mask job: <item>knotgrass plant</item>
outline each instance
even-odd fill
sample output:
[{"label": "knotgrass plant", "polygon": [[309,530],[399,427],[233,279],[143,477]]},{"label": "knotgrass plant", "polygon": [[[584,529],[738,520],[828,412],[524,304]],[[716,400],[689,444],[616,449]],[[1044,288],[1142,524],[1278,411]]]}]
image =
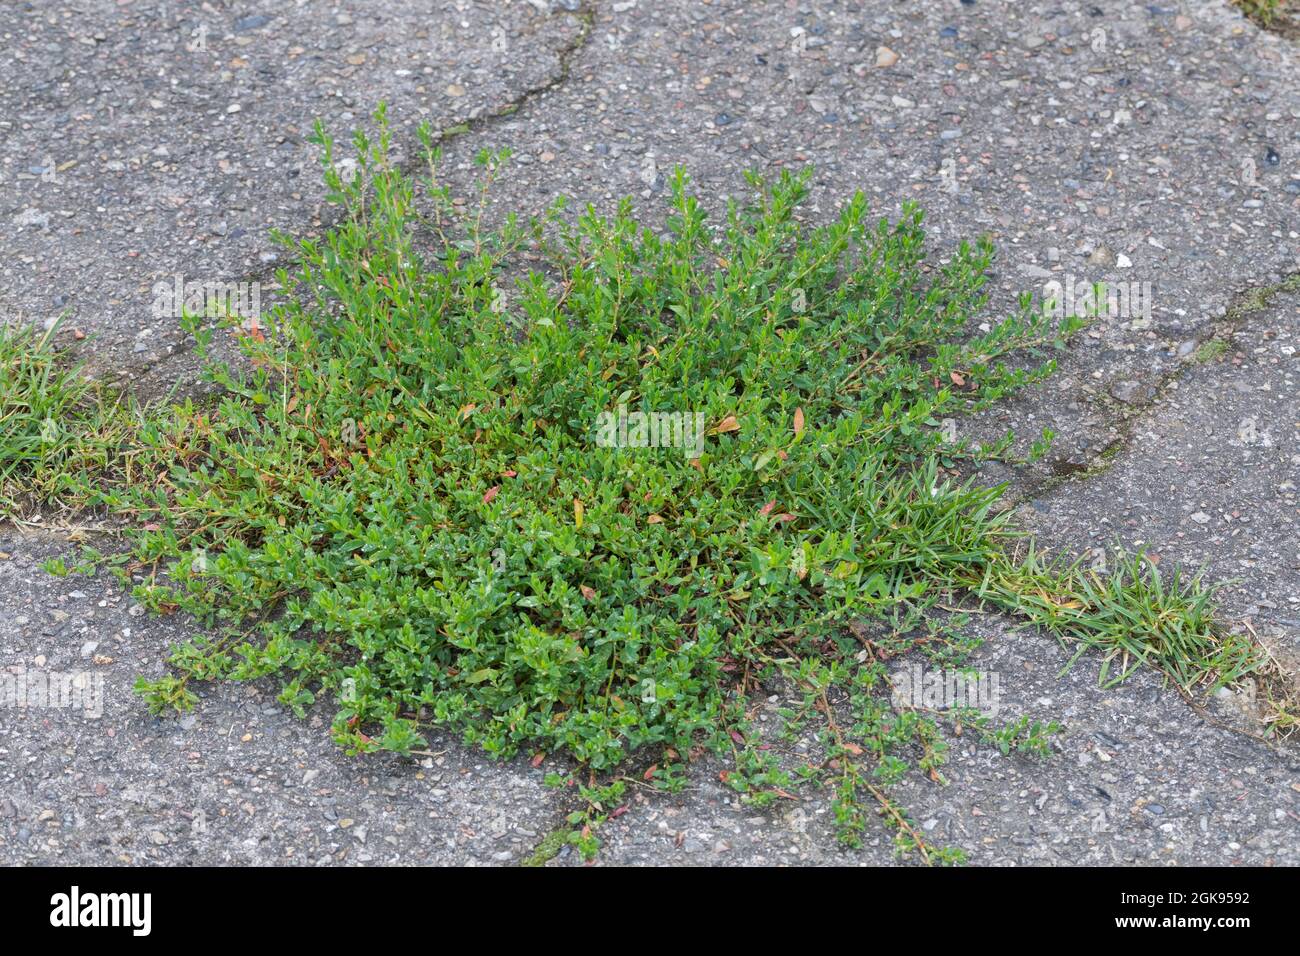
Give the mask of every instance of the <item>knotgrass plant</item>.
[{"label": "knotgrass plant", "polygon": [[[1063,346],[1077,319],[1058,325],[1029,303],[985,332],[971,332],[967,320],[982,310],[990,243],[960,244],[945,264],[926,263],[921,212],[908,206],[897,222],[870,222],[859,192],[829,225],[809,226],[797,214],[810,177],[784,172],[710,221],[681,169],[670,179],[671,213],[662,230],[640,224],[626,200],[607,218],[590,209],[572,219],[559,201],[539,218],[484,225],[484,204],[461,206],[438,178],[439,150],[424,129],[425,176],[396,169],[382,108],[376,135],[355,134],[356,172],[339,174],[332,140],[317,126],[330,196],[345,213],[321,240],[284,241],[299,265],[277,277],[290,296],[252,333],[230,322],[246,361],[238,367],[209,360],[204,373],[224,390],[213,404],[180,403],[142,423],[130,447],[132,481],[111,473],[80,482],[78,494],[130,520],[128,553],[106,558],[156,612],[189,611],[209,633],[173,650],[169,675],[137,685],[155,710],[193,705],[192,681],[281,677],[281,701],[300,712],[322,697],[335,701],[334,737],[351,751],[422,749],[428,727],[450,728],[494,755],[558,753],[609,776],[634,752],[657,760],[643,780],[678,787],[677,765],[704,746],[732,758],[726,782],[759,806],[809,779],[834,787],[841,838],[855,844],[865,827],[864,794],[896,832],[898,848],[937,862],[960,854],[927,845],[886,791],[910,762],[937,779],[945,747],[931,715],[890,708],[882,645],[862,636],[860,621],[879,620],[895,637],[913,632],[940,597],[963,587],[1009,603],[1007,514],[996,509],[999,491],[957,481],[941,466],[938,419],[984,408],[1052,371],[1041,350]],[[758,740],[745,716],[748,692],[783,675],[805,694],[799,718],[819,718],[827,759],[790,770]],[[570,838],[586,853],[615,793],[591,780]],[[506,152],[478,156],[485,191],[506,167]],[[191,316],[186,322],[206,355],[219,329]],[[636,423],[610,439],[611,418]]]}]

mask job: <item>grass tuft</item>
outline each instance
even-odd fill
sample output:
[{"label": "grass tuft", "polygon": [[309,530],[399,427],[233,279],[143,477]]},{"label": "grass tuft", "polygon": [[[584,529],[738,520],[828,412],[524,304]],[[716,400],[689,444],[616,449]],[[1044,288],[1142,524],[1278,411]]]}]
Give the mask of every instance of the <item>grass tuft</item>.
[{"label": "grass tuft", "polygon": [[1165,577],[1144,553],[1121,555],[1115,568],[1098,574],[1081,563],[1048,562],[1031,548],[1023,562],[1002,564],[991,570],[975,592],[978,596],[1030,620],[1066,642],[1080,644],[1080,652],[1092,648],[1102,650],[1101,681],[1107,687],[1119,683],[1143,665],[1165,672],[1185,693],[1206,685],[1210,691],[1240,680],[1259,666],[1260,660],[1249,641],[1237,635],[1224,633],[1212,614],[1213,587],[1177,568]]},{"label": "grass tuft", "polygon": [[81,375],[79,368],[63,362],[53,343],[59,327],[57,322],[43,332],[32,326],[0,326],[0,518],[16,518],[69,492],[88,476],[101,473],[117,456],[128,424],[124,404]]},{"label": "grass tuft", "polygon": [[1234,4],[1239,7],[1246,16],[1265,27],[1270,26],[1284,8],[1285,0],[1233,0]]}]

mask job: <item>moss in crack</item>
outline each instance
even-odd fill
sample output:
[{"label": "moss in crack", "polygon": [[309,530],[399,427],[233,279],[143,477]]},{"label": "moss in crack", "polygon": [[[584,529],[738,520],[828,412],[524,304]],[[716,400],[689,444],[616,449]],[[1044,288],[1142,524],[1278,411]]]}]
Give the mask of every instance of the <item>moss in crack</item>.
[{"label": "moss in crack", "polygon": [[1050,464],[1051,473],[1048,477],[1035,484],[1023,494],[1009,499],[1013,505],[1020,505],[1032,500],[1044,497],[1065,484],[1089,480],[1107,472],[1116,462],[1120,454],[1126,447],[1130,436],[1124,435],[1111,441],[1086,463],[1077,463],[1062,459],[1055,460]]},{"label": "moss in crack", "polygon": [[1199,364],[1207,364],[1224,356],[1229,350],[1227,342],[1219,338],[1212,338],[1200,343],[1192,356],[1193,361]]},{"label": "moss in crack", "polygon": [[536,846],[531,854],[520,862],[520,866],[531,867],[540,867],[556,857],[569,842],[567,829],[557,828],[546,835]]}]

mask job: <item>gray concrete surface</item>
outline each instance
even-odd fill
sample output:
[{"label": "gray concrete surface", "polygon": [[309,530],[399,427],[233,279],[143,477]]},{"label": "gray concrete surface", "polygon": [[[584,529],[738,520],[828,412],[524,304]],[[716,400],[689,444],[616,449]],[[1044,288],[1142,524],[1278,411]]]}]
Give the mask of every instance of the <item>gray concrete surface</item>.
[{"label": "gray concrete surface", "polygon": [[[0,313],[43,322],[66,310],[65,341],[82,329],[92,368],[150,392],[193,380],[179,330],[152,317],[152,284],[160,279],[267,280],[276,257],[265,230],[317,231],[328,219],[307,134],[319,116],[340,141],[383,98],[407,148],[415,122],[471,127],[446,143],[450,175],[463,184],[478,148],[512,146],[518,166],[495,198],[498,208],[541,209],[558,191],[603,207],[630,193],[647,216],[659,214],[665,172],[682,162],[712,201],[744,189],[740,171],[816,164],[819,178],[808,215],[826,218],[852,189],[864,188],[880,216],[913,199],[926,207],[934,255],[982,231],[998,244],[991,315],[1050,281],[1149,283],[1151,314],[1105,315],[1077,339],[1045,387],[959,429],[1059,433],[1049,459],[1030,468],[986,467],[987,479],[1011,481],[1023,521],[1052,546],[1074,553],[1120,541],[1207,568],[1221,581],[1228,623],[1257,628],[1295,675],[1300,638],[1300,556],[1296,543],[1300,403],[1295,399],[1300,298],[1281,294],[1264,310],[1242,312],[1243,295],[1300,270],[1300,46],[1252,26],[1225,2],[894,3],[596,2],[592,4],[306,3],[9,3],[0,16]],[[158,674],[163,652],[189,625],[130,614],[130,601],[108,583],[45,576],[38,562],[71,549],[66,532],[6,527],[0,542],[0,667],[103,674],[104,715],[0,709],[0,862],[508,863],[524,858],[570,807],[527,762],[494,764],[448,740],[417,761],[347,758],[330,744],[320,715],[303,721],[279,711],[269,688],[214,688],[185,724],[151,718],[129,688],[137,673]],[[899,793],[928,833],[966,847],[975,863],[1300,863],[1300,755],[1222,729],[1148,674],[1103,691],[1092,660],[1057,678],[1068,655],[1051,640],[988,616],[979,665],[1002,674],[1006,708],[1066,724],[1053,759],[1008,758],[956,739],[948,787],[912,780]],[[739,806],[705,761],[679,797],[632,792],[628,811],[605,826],[601,864],[891,863],[888,834],[876,824],[861,852],[837,849],[820,795],[762,813]],[[1213,337],[1229,343],[1222,358],[1199,362],[1199,346]]]}]

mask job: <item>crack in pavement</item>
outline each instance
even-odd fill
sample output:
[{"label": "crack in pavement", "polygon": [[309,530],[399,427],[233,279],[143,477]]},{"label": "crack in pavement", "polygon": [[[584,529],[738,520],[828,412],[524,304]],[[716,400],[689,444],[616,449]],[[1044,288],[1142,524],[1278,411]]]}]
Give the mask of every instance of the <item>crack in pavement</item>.
[{"label": "crack in pavement", "polygon": [[[560,10],[543,20],[543,26],[561,19],[576,19],[579,25],[576,35],[556,51],[557,66],[552,76],[544,82],[527,87],[493,111],[470,116],[449,124],[433,134],[432,143],[444,145],[483,130],[504,119],[517,115],[535,101],[560,88],[570,77],[573,61],[586,45],[590,37],[594,18],[594,9],[584,3],[575,10]],[[240,273],[229,281],[241,283],[259,283],[273,293],[280,287],[274,282],[277,272],[293,265],[292,257],[280,256],[255,269]],[[142,370],[138,379],[146,380],[174,366],[177,361],[189,357],[191,353],[176,347]],[[304,238],[314,238],[326,233],[340,221],[342,213],[337,207],[331,207],[319,227],[306,229],[299,234]],[[421,167],[421,160],[416,149],[397,149],[404,158],[395,163],[396,168],[409,175]],[[171,383],[168,396],[187,397],[195,395],[202,384],[196,381],[183,383],[178,380]],[[134,388],[128,385],[125,390],[149,392],[148,385],[138,385]]]},{"label": "crack in pavement", "polygon": [[1102,399],[1095,404],[1116,413],[1108,421],[1118,435],[1095,453],[1090,461],[1080,469],[1047,477],[1032,483],[1022,492],[1007,497],[1004,502],[1012,508],[1052,494],[1064,487],[1088,481],[1110,470],[1131,445],[1137,426],[1166,400],[1171,387],[1189,373],[1205,364],[1197,355],[1202,347],[1213,341],[1225,342],[1246,325],[1250,317],[1267,309],[1278,295],[1300,291],[1300,272],[1295,272],[1275,283],[1249,288],[1237,294],[1222,315],[1209,321],[1204,334],[1194,340],[1195,348],[1154,382],[1152,395],[1141,402],[1124,407],[1118,401]]}]

